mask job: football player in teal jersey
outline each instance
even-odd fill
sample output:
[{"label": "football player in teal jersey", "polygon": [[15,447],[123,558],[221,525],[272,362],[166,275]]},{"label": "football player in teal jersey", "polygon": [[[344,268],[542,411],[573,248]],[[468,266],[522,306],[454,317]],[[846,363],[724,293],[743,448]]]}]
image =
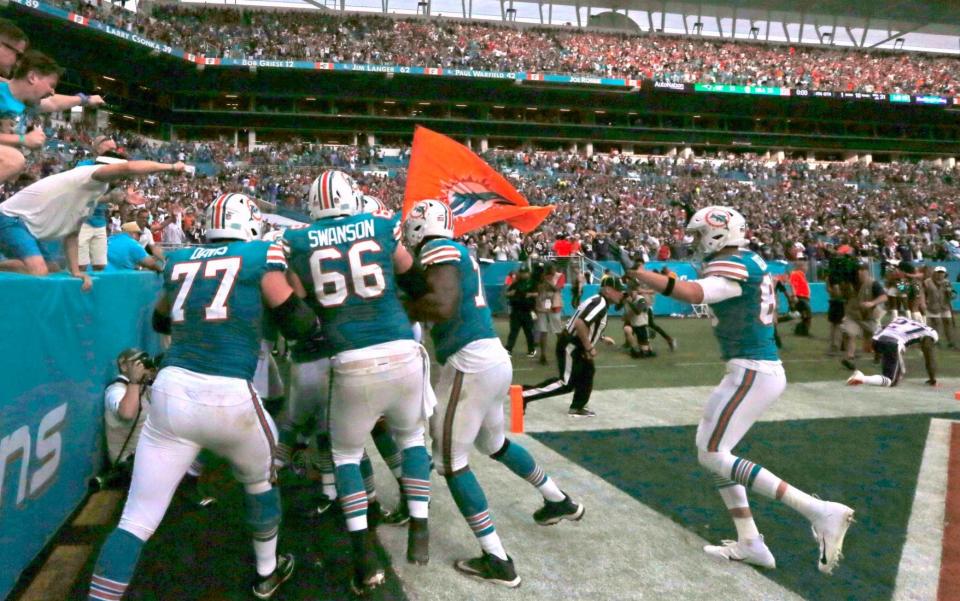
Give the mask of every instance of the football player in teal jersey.
[{"label": "football player in teal jersey", "polygon": [[288,231],[284,236],[290,252],[290,281],[301,296],[309,298],[321,318],[324,336],[332,355],[333,385],[329,414],[331,442],[338,496],[353,546],[354,566],[353,589],[361,594],[382,584],[385,578],[369,534],[367,518],[368,499],[360,467],[365,441],[379,418],[383,416],[401,451],[402,485],[410,516],[407,557],[411,563],[426,564],[429,557],[427,520],[430,491],[430,461],[424,442],[425,421],[434,402],[427,375],[428,365],[423,348],[413,338],[411,327],[397,293],[397,277],[410,269],[413,260],[399,241],[401,228],[395,218],[361,212],[361,197],[354,181],[341,171],[327,171],[314,181],[309,193],[309,210],[314,222],[310,227]]},{"label": "football player in teal jersey", "polygon": [[431,421],[435,465],[439,473],[444,475],[456,504],[480,543],[481,557],[456,561],[455,568],[466,575],[509,587],[518,587],[521,581],[494,527],[484,492],[468,464],[469,454],[474,446],[537,488],[544,498],[544,506],[533,514],[534,520],[541,525],[555,524],[563,520],[580,520],[585,509],[564,493],[536,462],[525,448],[505,438],[503,404],[507,398],[512,376],[511,360],[496,334],[484,293],[479,265],[463,245],[453,240],[453,219],[450,207],[439,200],[423,200],[412,207],[404,225],[404,241],[415,253],[417,270],[425,280],[425,288],[406,304],[411,319],[434,323],[430,331],[438,361],[442,366],[437,389],[440,404]]},{"label": "football player in teal jersey", "polygon": [[252,386],[265,312],[269,313],[286,338],[293,340],[315,336],[318,327],[316,315],[299,299],[285,278],[286,262],[281,246],[258,240],[261,215],[253,201],[241,194],[224,194],[208,207],[206,219],[208,247],[185,248],[168,254],[162,293],[153,315],[154,328],[173,337],[152,388],[152,406],[138,443],[130,491],[118,528],[107,538],[96,564],[88,598],[113,601],[121,599],[132,577],[143,545],[157,529],[178,484],[201,449],[209,449],[230,461],[235,477],[244,485],[247,520],[252,532],[257,574],[252,590],[258,598],[267,599],[293,574],[294,556],[276,554],[281,511],[279,492],[273,485],[272,457],[276,438],[275,427]]},{"label": "football player in teal jersey", "polygon": [[739,540],[704,546],[704,551],[717,558],[775,568],[775,559],[755,525],[748,503],[747,489],[781,501],[809,520],[819,544],[818,569],[829,575],[840,561],[845,534],[853,519],[854,510],[840,503],[820,500],[792,486],[761,466],[731,452],[763,412],[781,395],[787,383],[774,340],[776,301],[773,280],[763,259],[746,248],[746,223],[742,215],[729,207],[711,206],[695,212],[687,227],[704,256],[701,278],[686,282],[640,268],[626,273],[642,284],[668,296],[687,303],[709,305],[713,315],[714,331],[727,367],[726,375],[707,401],[697,432],[696,440],[699,463],[714,474],[717,488],[734,522]]}]

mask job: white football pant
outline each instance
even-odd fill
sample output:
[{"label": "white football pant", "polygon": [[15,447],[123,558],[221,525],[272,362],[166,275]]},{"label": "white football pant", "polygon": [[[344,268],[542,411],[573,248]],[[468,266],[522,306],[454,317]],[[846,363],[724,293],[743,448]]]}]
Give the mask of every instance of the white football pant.
[{"label": "white football pant", "polygon": [[276,428],[250,382],[241,379],[207,375],[176,367],[165,367],[159,373],[151,388],[152,404],[137,447],[130,491],[119,526],[145,541],[151,536],[161,521],[180,481],[202,448],[206,448],[228,460],[238,481],[247,486],[256,485],[267,491],[272,475],[273,452],[277,435]]}]

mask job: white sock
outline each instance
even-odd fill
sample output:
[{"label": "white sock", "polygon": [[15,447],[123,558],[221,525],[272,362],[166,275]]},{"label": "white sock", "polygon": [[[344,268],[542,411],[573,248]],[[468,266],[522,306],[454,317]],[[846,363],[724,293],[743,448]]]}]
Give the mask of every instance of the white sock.
[{"label": "white sock", "polygon": [[555,502],[563,501],[565,497],[564,493],[559,488],[551,478],[547,477],[544,483],[537,488],[546,501]]},{"label": "white sock", "polygon": [[783,485],[787,488],[781,499],[784,504],[798,512],[809,520],[817,516],[822,502],[806,493],[784,482]]},{"label": "white sock", "polygon": [[407,503],[408,511],[411,517],[427,519],[429,515],[429,501],[413,500],[408,498]]},{"label": "white sock", "polygon": [[321,486],[323,494],[330,500],[335,500],[338,498],[334,474],[330,473],[321,473]]},{"label": "white sock", "polygon": [[875,386],[889,387],[891,384],[891,380],[885,376],[879,375],[874,375],[870,376],[864,376],[862,379],[864,384]]},{"label": "white sock", "polygon": [[495,531],[490,534],[478,538],[479,543],[484,551],[497,557],[503,560],[507,560],[507,555],[498,534]]},{"label": "white sock", "polygon": [[[750,511],[745,488],[741,485],[736,485],[717,489],[731,516],[738,534],[738,541],[745,542],[750,540],[759,538],[759,533],[754,520]],[[746,513],[749,515],[743,516],[737,516],[738,513]]]},{"label": "white sock", "polygon": [[276,557],[276,553],[278,541],[278,536],[274,536],[266,541],[260,541],[254,540],[253,543],[256,559],[256,567],[258,575],[263,576],[267,576],[273,573],[277,566]]},{"label": "white sock", "polygon": [[733,520],[738,536],[738,541],[743,542],[759,539],[760,534],[753,518],[752,515],[749,517],[734,517]]}]

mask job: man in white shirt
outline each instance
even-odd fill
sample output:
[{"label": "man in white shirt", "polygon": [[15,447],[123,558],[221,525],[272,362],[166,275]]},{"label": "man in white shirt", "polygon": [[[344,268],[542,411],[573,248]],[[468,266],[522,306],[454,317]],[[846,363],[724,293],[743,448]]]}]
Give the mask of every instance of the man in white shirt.
[{"label": "man in white shirt", "polygon": [[[82,222],[91,212],[97,200],[103,196],[114,182],[127,178],[159,172],[182,172],[186,168],[183,163],[168,164],[151,161],[129,161],[114,158],[111,164],[98,164],[79,167],[44,178],[25,188],[0,205],[0,252],[9,259],[0,263],[0,271],[13,271],[41,276],[49,273],[39,242],[63,238],[65,253],[70,273],[82,280],[82,289],[87,292],[92,286],[92,281],[88,275],[80,270],[78,262],[78,236]],[[99,161],[113,157],[99,157]]]}]

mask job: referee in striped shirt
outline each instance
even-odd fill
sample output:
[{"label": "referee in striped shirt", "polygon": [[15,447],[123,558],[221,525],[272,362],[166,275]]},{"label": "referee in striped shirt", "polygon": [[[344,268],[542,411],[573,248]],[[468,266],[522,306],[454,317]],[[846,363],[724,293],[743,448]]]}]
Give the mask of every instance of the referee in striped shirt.
[{"label": "referee in striped shirt", "polygon": [[570,417],[593,417],[596,413],[586,408],[592,391],[595,372],[594,358],[597,354],[596,345],[602,340],[612,344],[612,339],[603,336],[610,304],[621,308],[625,297],[623,283],[618,277],[605,277],[601,282],[599,294],[590,297],[581,303],[558,338],[555,350],[560,377],[550,378],[533,386],[523,386],[524,408],[532,401],[573,392],[573,397],[568,413]]}]

